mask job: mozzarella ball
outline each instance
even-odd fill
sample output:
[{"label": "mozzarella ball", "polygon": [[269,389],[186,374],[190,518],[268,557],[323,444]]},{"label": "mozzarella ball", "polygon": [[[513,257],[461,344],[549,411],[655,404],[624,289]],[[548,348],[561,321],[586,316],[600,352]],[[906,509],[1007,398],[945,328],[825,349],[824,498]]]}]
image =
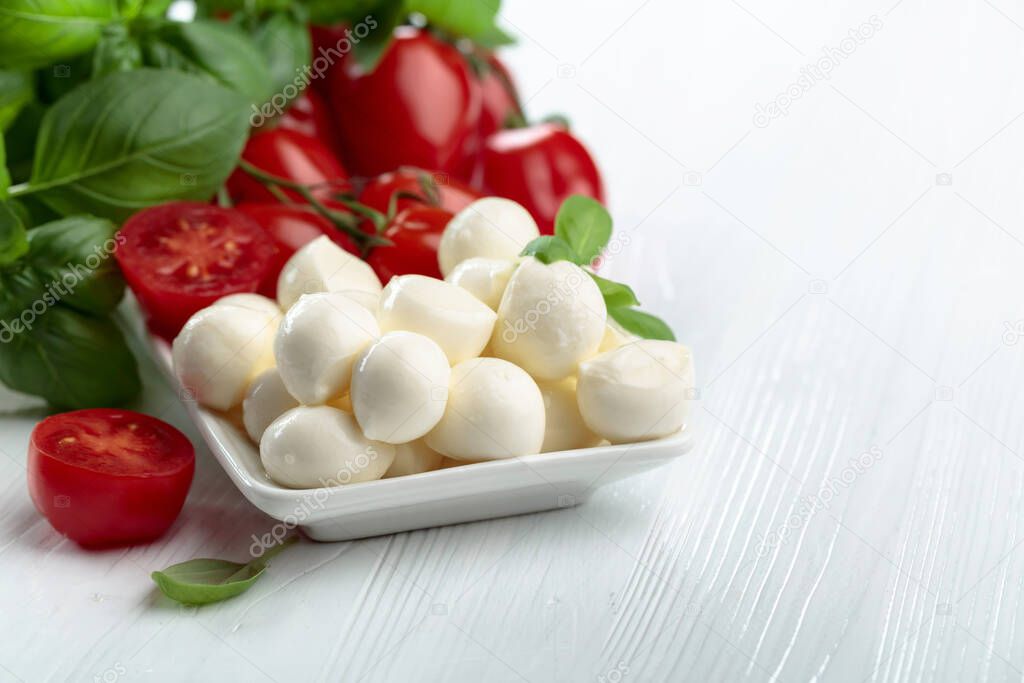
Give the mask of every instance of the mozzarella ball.
[{"label": "mozzarella ball", "polygon": [[394,444],[405,443],[422,437],[438,423],[444,412],[451,369],[444,353],[438,345],[429,338],[412,332],[396,331],[384,335],[362,353],[352,371],[350,398],[355,417],[367,438]]},{"label": "mozzarella ball", "polygon": [[372,292],[361,290],[343,290],[338,293],[352,300],[367,309],[372,315],[376,316],[379,304],[381,292]]},{"label": "mozzarella ball", "polygon": [[545,420],[544,402],[536,382],[520,368],[503,360],[491,358],[475,358],[460,363],[453,368],[445,413],[438,425],[425,437],[427,445],[446,456],[459,460],[472,461],[499,459],[539,453],[544,438]]},{"label": "mozzarella ball", "polygon": [[529,257],[523,261],[510,280],[498,309],[498,317],[491,343],[495,356],[515,363],[538,379],[555,380],[574,374],[580,361],[597,353],[605,331],[607,314],[605,304],[599,288],[590,276],[578,266],[566,261],[560,261],[547,265]]},{"label": "mozzarella ball", "polygon": [[272,349],[277,317],[236,306],[214,306],[197,311],[189,320],[172,343],[172,356],[175,373],[184,388],[202,405],[218,410],[226,411],[240,403],[251,380],[265,369],[274,365]]},{"label": "mozzarella ball", "polygon": [[425,440],[420,439],[403,444],[395,445],[395,459],[383,477],[388,478],[410,475],[435,470],[440,468],[443,456],[426,445]]},{"label": "mozzarella ball", "polygon": [[507,284],[518,264],[514,261],[474,257],[465,260],[458,264],[448,275],[445,280],[466,290],[493,310],[497,309]]},{"label": "mozzarella ball", "polygon": [[346,296],[336,293],[317,293],[303,296],[284,316],[274,341],[274,352],[281,378],[290,393],[302,404],[320,404],[339,397],[349,388],[353,364],[358,356],[380,333],[376,320],[367,310]]},{"label": "mozzarella ball", "polygon": [[321,236],[309,242],[293,254],[285,264],[279,275],[277,285],[277,298],[281,308],[286,311],[299,300],[303,294],[354,290],[376,293],[381,291],[381,283],[370,266],[358,257],[344,250],[326,236]]},{"label": "mozzarella ball", "polygon": [[603,440],[591,431],[584,422],[578,408],[576,390],[577,380],[571,377],[559,381],[538,383],[545,406],[545,432],[541,452],[553,452],[597,446]]},{"label": "mozzarella ball", "polygon": [[600,353],[616,349],[626,344],[639,339],[637,336],[625,331],[609,318],[608,324],[606,326],[598,351]]},{"label": "mozzarella ball", "polygon": [[364,437],[352,415],[327,406],[300,406],[287,412],[270,424],[260,442],[260,457],[267,474],[277,483],[292,488],[313,488],[334,486],[380,479],[393,462],[395,454],[393,446],[372,441]]},{"label": "mozzarella ball", "polygon": [[276,367],[266,370],[254,379],[247,391],[242,404],[242,419],[245,430],[252,440],[258,444],[265,429],[282,414],[299,405],[298,401],[290,394],[284,384]]},{"label": "mozzarella ball", "polygon": [[213,305],[219,306],[228,305],[241,307],[267,315],[274,316],[280,316],[282,312],[277,303],[271,299],[255,293],[237,293],[222,297],[216,301]]},{"label": "mozzarella ball", "polygon": [[452,365],[477,356],[489,341],[496,317],[492,310],[465,290],[444,281],[420,275],[394,276],[385,288],[381,298],[379,313],[380,326],[383,331],[408,330],[429,337],[439,345]]},{"label": "mozzarella ball", "polygon": [[592,431],[614,443],[626,443],[660,438],[679,431],[685,423],[694,384],[693,368],[689,349],[675,342],[652,340],[638,340],[597,356],[581,364],[577,389],[578,406],[584,421]]},{"label": "mozzarella ball", "polygon": [[512,200],[496,197],[487,197],[475,201],[453,217],[444,230],[438,248],[438,259],[441,272],[446,276],[461,262],[471,257],[483,257],[507,260],[514,260],[528,243],[540,235],[535,221],[526,209]]}]

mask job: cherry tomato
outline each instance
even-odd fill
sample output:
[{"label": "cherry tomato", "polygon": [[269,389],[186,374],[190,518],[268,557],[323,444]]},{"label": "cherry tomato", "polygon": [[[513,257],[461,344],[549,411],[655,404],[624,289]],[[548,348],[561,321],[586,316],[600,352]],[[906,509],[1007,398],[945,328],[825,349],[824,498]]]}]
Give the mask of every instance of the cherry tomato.
[{"label": "cherry tomato", "polygon": [[169,339],[173,338],[191,315],[226,294],[255,291],[265,279],[277,251],[273,239],[254,221],[244,214],[234,210],[194,202],[172,202],[140,211],[126,221],[119,234],[122,242],[115,255],[127,282],[146,312],[151,330]]},{"label": "cherry tomato", "polygon": [[521,118],[522,114],[518,104],[518,96],[510,72],[492,53],[486,58],[487,70],[479,79],[482,95],[482,106],[479,126],[481,141],[493,133],[504,128],[509,118]]},{"label": "cherry tomato", "polygon": [[376,247],[370,252],[367,261],[385,285],[394,275],[419,274],[442,279],[437,258],[437,251],[443,231],[454,214],[442,208],[423,205],[414,205],[399,212],[392,220],[383,234],[394,245]]},{"label": "cherry tomato", "polygon": [[304,205],[273,203],[241,203],[234,208],[251,218],[263,228],[272,238],[278,250],[272,261],[259,291],[270,298],[276,298],[277,279],[281,269],[294,252],[312,240],[325,235],[348,252],[359,255],[359,249],[348,235],[335,227],[330,221]]},{"label": "cherry tomato", "polygon": [[525,128],[504,130],[491,135],[485,142],[483,154],[483,183],[491,193],[517,201],[530,211],[543,234],[551,234],[558,209],[564,199],[573,194],[582,194],[603,202],[604,196],[600,174],[592,158],[584,146],[568,131],[556,124],[541,124]]},{"label": "cherry tomato", "polygon": [[38,423],[31,434],[27,464],[29,493],[36,507],[57,531],[86,547],[102,547],[148,542],[162,535],[176,519],[183,505],[194,474],[195,458],[193,446],[179,430],[156,418],[131,411],[101,408],[75,411],[51,416]]},{"label": "cherry tomato", "polygon": [[295,99],[284,113],[277,121],[275,125],[276,129],[290,130],[308,136],[319,139],[325,143],[332,152],[339,149],[333,118],[326,100],[323,95],[313,89],[307,88],[302,95]]},{"label": "cherry tomato", "polygon": [[[411,193],[428,198],[423,186],[424,181],[435,189],[439,207],[452,213],[456,213],[483,196],[476,190],[445,173],[426,171],[409,167],[404,167],[395,171],[383,174],[370,181],[363,189],[359,196],[360,202],[381,212],[387,212],[391,198],[396,192]],[[413,198],[399,198],[396,203],[398,210],[417,204]]]},{"label": "cherry tomato", "polygon": [[310,33],[312,46],[311,79],[311,86],[325,97],[329,97],[330,90],[328,80],[325,76],[340,59],[341,55],[350,52],[353,48],[351,28],[345,24],[338,24],[332,26],[310,25]]},{"label": "cherry tomato", "polygon": [[355,175],[372,176],[406,165],[434,169],[464,178],[471,174],[475,156],[472,149],[477,140],[481,101],[480,89],[464,58],[457,49],[422,30],[410,27],[401,27],[395,31],[392,41],[376,68],[369,74],[349,55],[330,71],[331,100],[338,125],[344,161]]},{"label": "cherry tomato", "polygon": [[[320,185],[312,191],[318,198],[347,187],[348,173],[324,142],[316,138],[291,130],[281,128],[253,133],[242,152],[242,158],[267,173],[304,185]],[[259,182],[240,169],[236,169],[227,180],[227,187],[230,195],[236,202],[247,201],[276,201],[275,197]],[[297,200],[301,199],[299,194],[291,190],[283,190],[286,194]]]}]

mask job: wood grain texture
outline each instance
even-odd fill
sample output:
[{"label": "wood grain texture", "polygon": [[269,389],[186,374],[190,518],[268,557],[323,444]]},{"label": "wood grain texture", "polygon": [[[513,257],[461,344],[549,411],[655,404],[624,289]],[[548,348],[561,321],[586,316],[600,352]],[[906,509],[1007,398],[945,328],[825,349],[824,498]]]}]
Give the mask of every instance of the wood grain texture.
[{"label": "wood grain texture", "polygon": [[[507,2],[503,15],[520,45],[508,54],[531,114],[566,111],[605,169],[618,236],[604,271],[632,283],[646,307],[666,317],[695,352],[701,396],[693,420],[701,438],[695,455],[665,468],[600,489],[581,507],[340,544],[302,544],[276,559],[264,579],[242,598],[199,610],[178,608],[155,594],[147,572],[195,556],[241,557],[271,522],[249,506],[205,453],[183,515],[167,538],[143,548],[86,554],[57,536],[30,506],[23,474],[28,431],[43,412],[11,397],[0,434],[0,681],[94,680],[541,681],[1003,681],[1024,679],[1024,342],[1024,167],[1019,162],[1024,142],[1024,10],[1006,2],[727,3],[630,0],[597,13],[587,4]],[[148,366],[144,408],[190,431],[175,396]],[[759,126],[754,113],[792,86],[801,90],[780,116]],[[835,50],[842,50],[828,78],[798,80]],[[876,27],[849,50],[843,40],[866,23]]]}]

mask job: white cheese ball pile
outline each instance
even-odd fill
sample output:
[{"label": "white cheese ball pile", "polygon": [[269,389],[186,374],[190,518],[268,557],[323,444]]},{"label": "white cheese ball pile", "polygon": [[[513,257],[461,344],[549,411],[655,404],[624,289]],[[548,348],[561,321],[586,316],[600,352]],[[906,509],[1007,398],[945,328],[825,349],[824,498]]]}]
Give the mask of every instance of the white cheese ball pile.
[{"label": "white cheese ball pile", "polygon": [[420,275],[395,276],[383,287],[369,266],[324,237],[299,249],[280,271],[277,302],[254,294],[234,294],[193,315],[173,343],[174,369],[182,383],[201,405],[227,413],[241,410],[245,431],[257,445],[266,474],[279,485],[296,488],[332,486],[428,472],[456,463],[475,462],[657,438],[682,429],[694,383],[689,351],[677,343],[636,339],[609,319],[601,292],[587,271],[565,260],[549,264],[518,254],[540,232],[526,209],[507,199],[487,198],[476,201],[453,218],[442,235],[437,258],[445,281]]}]

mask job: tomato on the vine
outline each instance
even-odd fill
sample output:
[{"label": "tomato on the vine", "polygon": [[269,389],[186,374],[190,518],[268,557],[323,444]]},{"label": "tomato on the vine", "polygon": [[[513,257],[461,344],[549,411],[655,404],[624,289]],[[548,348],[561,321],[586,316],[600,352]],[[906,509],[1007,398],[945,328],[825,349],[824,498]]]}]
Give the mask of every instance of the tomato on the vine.
[{"label": "tomato on the vine", "polygon": [[[242,159],[265,172],[298,184],[315,186],[310,191],[319,198],[348,187],[348,173],[324,142],[314,137],[292,130],[277,128],[269,130],[255,132],[248,141],[242,153]],[[264,185],[241,169],[236,169],[227,180],[228,193],[234,201],[277,201]],[[294,190],[284,190],[285,194],[297,200],[302,198]]]},{"label": "tomato on the vine", "polygon": [[482,196],[477,190],[445,173],[424,170],[408,167],[403,167],[391,172],[380,175],[371,180],[360,193],[358,199],[363,204],[384,213],[388,211],[392,196],[396,193],[419,195],[425,199],[422,203],[411,197],[401,195],[396,201],[396,208],[400,210],[419,203],[431,204],[432,194],[437,206],[455,214]]},{"label": "tomato on the vine", "polygon": [[161,536],[178,517],[194,475],[195,459],[193,446],[180,431],[159,419],[131,411],[101,408],[82,410],[50,416],[37,424],[30,437],[27,470],[29,492],[35,506],[58,532],[86,547],[101,547],[146,542]]},{"label": "tomato on the vine", "polygon": [[424,30],[400,26],[375,70],[368,73],[349,55],[331,69],[329,76],[331,100],[339,130],[343,158],[348,168],[356,175],[372,176],[406,165],[433,169],[466,178],[471,174],[475,159],[481,103],[479,86],[463,56],[456,48]]},{"label": "tomato on the vine", "polygon": [[366,259],[385,285],[394,275],[419,274],[442,279],[442,275],[438,266],[437,252],[442,233],[453,216],[451,212],[442,208],[424,205],[413,205],[395,214],[383,234],[393,245],[375,247]]},{"label": "tomato on the vine", "polygon": [[312,240],[324,235],[350,253],[359,255],[359,250],[351,237],[337,228],[326,218],[304,205],[275,203],[240,203],[234,209],[251,218],[271,236],[277,248],[277,252],[268,269],[259,292],[271,298],[276,298],[277,279],[281,269],[294,252]]},{"label": "tomato on the vine", "polygon": [[591,156],[581,142],[562,126],[546,122],[526,128],[504,130],[491,135],[485,142],[483,154],[483,184],[491,193],[517,201],[530,211],[543,234],[552,234],[555,216],[564,199],[574,194],[581,194],[604,202],[603,186],[599,172]]},{"label": "tomato on the vine", "polygon": [[151,330],[167,338],[173,338],[191,315],[227,294],[255,291],[264,280],[277,252],[274,240],[251,218],[235,210],[195,202],[173,202],[141,210],[127,220],[118,235],[122,242],[115,255],[126,280],[146,314]]},{"label": "tomato on the vine", "polygon": [[276,122],[273,127],[283,130],[290,130],[323,141],[333,153],[338,147],[338,143],[332,115],[327,102],[323,95],[311,88],[307,88],[300,96],[295,99]]}]

